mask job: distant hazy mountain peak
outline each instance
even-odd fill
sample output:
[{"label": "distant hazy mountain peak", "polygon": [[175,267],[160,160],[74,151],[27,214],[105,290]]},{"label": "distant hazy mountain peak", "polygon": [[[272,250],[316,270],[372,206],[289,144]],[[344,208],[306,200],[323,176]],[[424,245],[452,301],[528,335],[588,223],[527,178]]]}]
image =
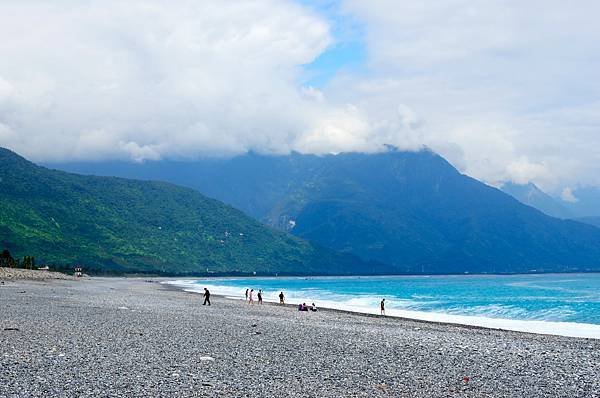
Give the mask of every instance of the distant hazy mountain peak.
[{"label": "distant hazy mountain peak", "polygon": [[570,211],[558,201],[543,191],[535,184],[531,182],[524,184],[520,184],[508,181],[503,184],[500,189],[504,192],[512,196],[524,204],[535,208],[548,215],[559,218],[569,218],[572,216]]}]

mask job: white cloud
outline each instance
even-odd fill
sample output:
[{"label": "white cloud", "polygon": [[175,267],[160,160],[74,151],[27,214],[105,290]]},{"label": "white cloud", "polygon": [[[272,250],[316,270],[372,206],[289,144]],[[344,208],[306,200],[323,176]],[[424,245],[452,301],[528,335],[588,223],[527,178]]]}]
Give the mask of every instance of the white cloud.
[{"label": "white cloud", "polygon": [[515,183],[522,184],[526,184],[532,180],[543,181],[552,177],[549,173],[546,164],[542,163],[534,163],[530,161],[525,157],[520,158],[510,162],[506,167],[506,177],[510,177]]},{"label": "white cloud", "polygon": [[344,81],[344,95],[358,90],[364,102],[404,103],[416,110],[425,121],[422,134],[425,143],[439,151],[467,173],[492,183],[506,178],[519,182],[534,181],[547,189],[555,189],[566,183],[600,184],[600,69],[597,62],[600,52],[600,27],[595,19],[600,11],[600,3],[590,0],[580,0],[567,4],[559,0],[507,1],[496,0],[484,2],[457,0],[434,2],[375,0],[369,2],[345,0],[345,10],[364,22],[369,63],[371,75],[358,82]]},{"label": "white cloud", "polygon": [[574,203],[578,202],[578,200],[575,196],[572,189],[570,187],[566,187],[562,190],[561,195],[561,199],[567,202]]},{"label": "white cloud", "polygon": [[318,153],[324,153],[356,150],[363,151],[371,150],[368,138],[370,131],[370,126],[365,122],[366,117],[358,108],[352,105],[347,105],[346,108],[332,111],[327,115],[323,115],[318,121],[316,125],[312,126],[307,134],[301,136],[295,144],[298,149],[303,152]]},{"label": "white cloud", "polygon": [[307,101],[296,83],[300,65],[310,62],[331,43],[328,25],[315,14],[289,1],[254,1],[200,2],[136,1],[98,1],[84,2],[59,1],[55,2],[31,1],[0,4],[0,85],[0,123],[18,134],[18,138],[9,140],[2,135],[0,145],[8,146],[36,160],[119,157],[130,157],[137,160],[162,156],[188,156],[207,151],[238,151],[251,148],[267,150],[286,150],[295,137],[310,123],[312,101]]},{"label": "white cloud", "polygon": [[442,2],[379,0],[342,0],[342,13],[365,30],[366,66],[360,73],[340,72],[325,88],[302,87],[304,64],[310,63],[334,42],[328,20],[291,0],[248,0],[212,2],[155,0],[147,1],[92,0],[87,2],[30,0],[0,3],[0,146],[7,146],[35,160],[126,158],[137,161],[167,157],[192,157],[205,153],[235,153],[250,150],[284,153],[293,149],[307,152],[374,151],[389,143],[404,149],[433,147],[464,172],[493,184],[506,180],[532,182],[559,193],[564,185],[600,184],[600,69],[596,63],[600,53],[600,27],[595,20],[600,4],[591,0],[578,0],[568,5],[561,1],[449,0]]}]

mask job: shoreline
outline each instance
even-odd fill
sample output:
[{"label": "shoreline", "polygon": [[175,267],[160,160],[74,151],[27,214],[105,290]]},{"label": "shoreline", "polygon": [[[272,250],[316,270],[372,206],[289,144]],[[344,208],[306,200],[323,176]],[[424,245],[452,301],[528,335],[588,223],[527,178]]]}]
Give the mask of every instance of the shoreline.
[{"label": "shoreline", "polygon": [[[386,309],[385,318],[407,320],[453,326],[479,328],[489,330],[556,336],[597,340],[600,340],[600,325],[587,323],[537,320],[525,320],[502,318],[494,318],[479,316],[460,315],[437,312],[414,311],[390,309]],[[343,303],[324,301],[327,303],[318,305],[319,310],[337,311],[358,316],[381,317],[376,310],[364,308],[350,309]],[[169,280],[158,282],[163,286],[167,286],[187,293],[202,294],[200,290],[193,290],[191,284],[184,284],[193,280]],[[244,301],[243,297],[235,297],[217,292],[210,295],[238,301]],[[212,289],[217,286],[211,284],[212,280],[205,280],[207,286]],[[264,302],[279,305],[277,301],[264,300]],[[289,303],[290,307],[297,307],[298,303]]]},{"label": "shoreline", "polygon": [[[517,273],[465,273],[443,274],[376,274],[370,275],[366,274],[348,275],[332,275],[328,274],[320,275],[273,274],[255,275],[249,274],[245,275],[209,274],[189,275],[185,274],[165,275],[158,275],[148,274],[147,278],[184,279],[245,279],[249,280],[256,279],[276,279],[280,278],[293,279],[312,279],[316,278],[323,279],[380,278],[417,278],[440,277],[500,277],[523,276],[554,275],[579,275],[600,274],[599,270],[592,270],[588,271],[543,272]],[[101,277],[115,277],[120,278],[137,277],[143,277],[144,274],[132,274],[133,276],[126,274],[124,275],[105,276],[99,275]]]},{"label": "shoreline", "polygon": [[78,280],[12,281],[0,286],[3,305],[0,318],[0,397],[122,396],[227,397],[249,396],[364,397],[409,396],[419,398],[448,396],[505,398],[527,397],[593,398],[600,392],[600,344],[598,340],[534,334],[352,313],[334,309],[300,313],[291,305],[268,304],[251,306],[242,301],[211,295],[212,306],[202,306],[201,296],[162,283],[162,278],[87,278]]},{"label": "shoreline", "polygon": [[[490,330],[500,332],[517,333],[521,333],[537,335],[544,335],[539,333],[515,331],[497,328],[488,328],[474,325],[425,320],[388,315],[382,315],[325,307],[318,307],[318,312],[326,312],[335,313],[364,318],[385,319],[392,321],[405,322],[411,322],[436,325],[444,327],[452,327],[479,330]],[[164,282],[157,282],[161,287],[167,290],[194,295],[202,295],[202,292],[189,290],[182,287]],[[284,308],[288,308],[298,312],[297,309],[298,305],[289,303],[281,304],[277,302],[263,300],[264,306],[268,306]],[[224,300],[240,303],[245,303],[242,305],[249,305],[244,298],[235,298],[227,295],[211,293],[211,298],[215,297]],[[548,335],[550,336],[565,337],[569,338],[586,339],[586,338],[556,335]],[[256,301],[253,305],[258,305]]]}]

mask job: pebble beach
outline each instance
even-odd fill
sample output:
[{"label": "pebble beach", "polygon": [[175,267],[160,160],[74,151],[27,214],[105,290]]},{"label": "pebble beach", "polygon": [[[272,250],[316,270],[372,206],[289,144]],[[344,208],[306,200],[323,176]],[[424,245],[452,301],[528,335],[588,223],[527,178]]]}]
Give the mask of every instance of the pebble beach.
[{"label": "pebble beach", "polygon": [[294,307],[273,304],[255,305],[212,295],[212,306],[202,306],[201,296],[167,287],[155,279],[115,278],[97,278],[37,280],[5,278],[0,286],[0,397],[442,397],[600,397],[600,340],[541,335],[349,313],[322,309],[317,312],[297,312]]}]

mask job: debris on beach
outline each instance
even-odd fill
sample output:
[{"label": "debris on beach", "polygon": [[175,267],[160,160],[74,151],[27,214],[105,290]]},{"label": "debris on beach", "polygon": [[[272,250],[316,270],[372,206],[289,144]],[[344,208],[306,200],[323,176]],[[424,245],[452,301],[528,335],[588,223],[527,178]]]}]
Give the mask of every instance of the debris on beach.
[{"label": "debris on beach", "polygon": [[381,383],[376,386],[377,388],[378,389],[384,392],[387,392],[387,385],[385,383]]}]

